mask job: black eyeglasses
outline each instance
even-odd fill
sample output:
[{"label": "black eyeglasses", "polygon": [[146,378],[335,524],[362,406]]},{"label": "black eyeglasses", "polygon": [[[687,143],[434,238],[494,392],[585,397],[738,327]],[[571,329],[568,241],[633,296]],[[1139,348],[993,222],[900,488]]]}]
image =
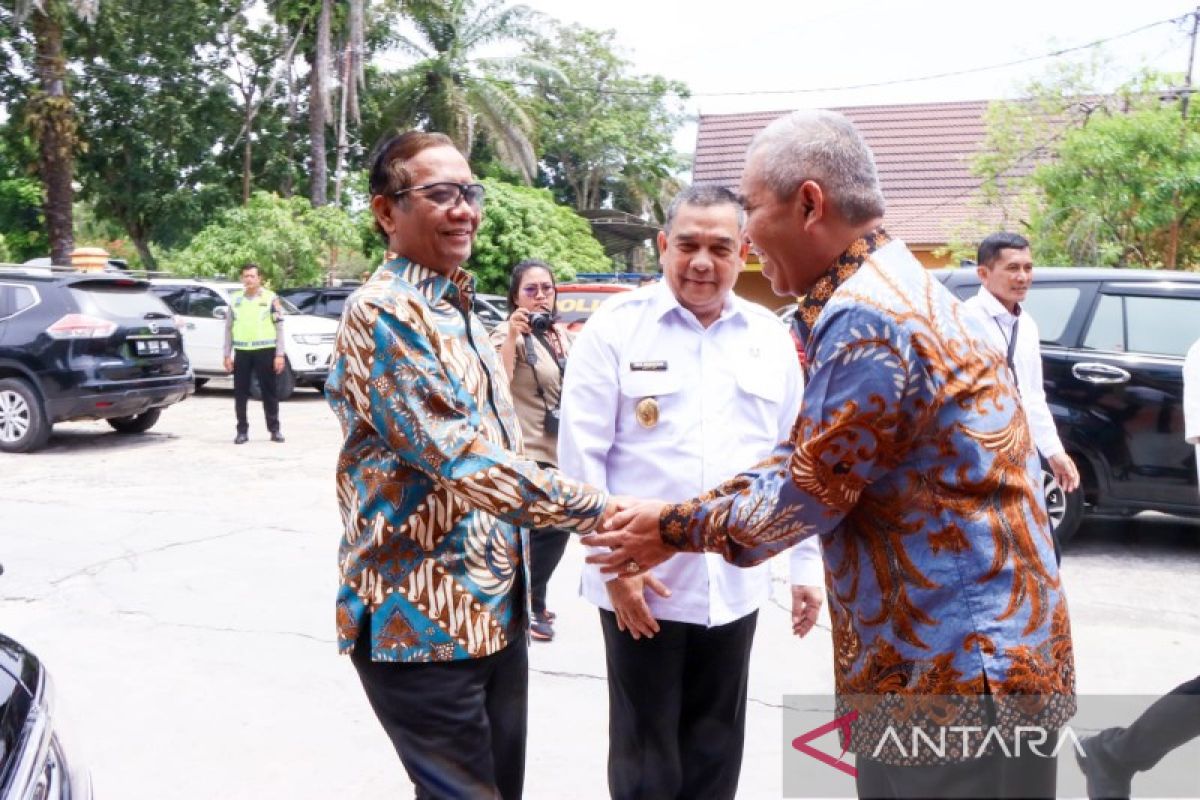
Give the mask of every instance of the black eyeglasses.
[{"label": "black eyeglasses", "polygon": [[451,182],[436,182],[409,187],[393,193],[395,197],[400,197],[410,192],[419,191],[423,197],[441,208],[454,208],[464,199],[473,208],[480,208],[485,194],[485,187],[479,183],[463,184]]}]

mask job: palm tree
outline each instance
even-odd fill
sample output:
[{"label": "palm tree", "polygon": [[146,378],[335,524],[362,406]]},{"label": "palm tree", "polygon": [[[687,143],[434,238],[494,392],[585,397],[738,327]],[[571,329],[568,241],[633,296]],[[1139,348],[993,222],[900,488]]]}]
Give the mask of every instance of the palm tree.
[{"label": "palm tree", "polygon": [[72,186],[75,149],[78,145],[78,123],[74,107],[66,88],[66,59],[63,46],[64,19],[72,13],[89,22],[95,18],[100,0],[15,0],[14,19],[18,26],[27,22],[34,40],[35,56],[33,71],[37,78],[38,87],[29,98],[26,110],[26,119],[38,144],[38,172],[44,187],[45,197],[43,208],[47,224],[53,264],[69,265],[73,243]]},{"label": "palm tree", "polygon": [[502,58],[472,58],[472,54],[483,46],[522,39],[529,34],[533,13],[525,6],[505,6],[504,0],[491,0],[479,6],[472,0],[407,0],[402,7],[415,29],[416,37],[398,36],[396,42],[400,49],[419,60],[391,78],[392,101],[384,108],[384,119],[411,120],[430,129],[446,133],[465,156],[469,156],[478,136],[484,136],[502,163],[518,172],[528,184],[538,170],[532,144],[533,122],[519,103],[510,83],[504,79],[518,68],[533,73],[558,73],[533,59],[522,56]]}]

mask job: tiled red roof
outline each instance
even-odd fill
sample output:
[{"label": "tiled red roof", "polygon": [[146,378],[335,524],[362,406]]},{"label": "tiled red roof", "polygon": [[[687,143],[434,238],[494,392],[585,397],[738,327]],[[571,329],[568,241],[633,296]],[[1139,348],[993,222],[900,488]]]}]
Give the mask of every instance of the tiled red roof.
[{"label": "tiled red roof", "polygon": [[[882,189],[887,206],[885,221],[889,232],[912,245],[944,245],[961,224],[982,214],[980,207],[967,204],[981,181],[970,173],[970,161],[984,140],[986,101],[847,107],[835,109],[853,121],[874,153]],[[692,183],[716,183],[736,189],[741,177],[745,152],[753,136],[772,121],[790,111],[700,116]]]}]

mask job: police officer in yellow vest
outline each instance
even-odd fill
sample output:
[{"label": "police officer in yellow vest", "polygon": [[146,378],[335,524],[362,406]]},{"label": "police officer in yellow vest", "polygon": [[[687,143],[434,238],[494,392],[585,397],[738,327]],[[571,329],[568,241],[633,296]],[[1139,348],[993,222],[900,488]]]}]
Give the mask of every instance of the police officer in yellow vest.
[{"label": "police officer in yellow vest", "polygon": [[263,287],[257,264],[247,263],[241,270],[242,291],[233,293],[231,315],[227,318],[224,351],[225,370],[233,372],[237,432],[234,444],[244,444],[248,439],[247,405],[250,392],[251,374],[255,375],[260,386],[267,427],[273,442],[281,443],[285,441],[280,431],[276,382],[276,377],[285,367],[282,308],[276,295]]}]

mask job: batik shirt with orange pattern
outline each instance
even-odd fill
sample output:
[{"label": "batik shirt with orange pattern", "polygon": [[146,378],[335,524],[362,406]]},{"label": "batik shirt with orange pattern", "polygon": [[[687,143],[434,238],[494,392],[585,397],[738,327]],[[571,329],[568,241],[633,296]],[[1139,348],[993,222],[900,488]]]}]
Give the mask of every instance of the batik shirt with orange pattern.
[{"label": "batik shirt with orange pattern", "polygon": [[[1056,727],[1073,713],[1074,671],[1068,616],[1040,491],[1029,476],[1040,474],[1016,388],[977,320],[898,242],[879,229],[853,244],[799,305],[796,318],[809,360],[803,405],[790,439],[771,458],[694,501],[668,507],[661,516],[663,539],[685,550],[718,552],[737,565],[754,565],[808,536],[822,536],[834,640],[835,680],[838,696],[1038,695],[1021,713],[999,710],[1001,725],[1036,723]],[[856,732],[850,750],[861,753],[867,741]]]},{"label": "batik shirt with orange pattern", "polygon": [[369,616],[371,656],[376,661],[444,661],[483,657],[524,638],[526,626],[526,548],[521,528],[560,527],[584,532],[597,526],[608,496],[520,457],[521,435],[502,369],[480,321],[470,312],[474,279],[461,268],[448,277],[400,258],[379,269],[346,303],[325,392],[342,425],[344,441],[337,464],[336,487],[345,530],[339,553],[340,587],[336,604],[339,649],[349,652]]}]

